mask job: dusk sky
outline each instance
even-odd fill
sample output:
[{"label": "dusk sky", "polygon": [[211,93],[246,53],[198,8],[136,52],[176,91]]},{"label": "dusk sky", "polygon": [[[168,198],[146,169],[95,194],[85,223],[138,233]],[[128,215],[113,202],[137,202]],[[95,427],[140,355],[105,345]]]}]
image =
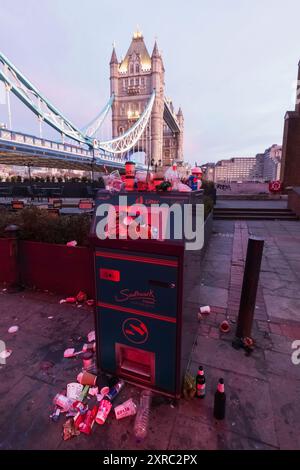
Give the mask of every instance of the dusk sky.
[{"label": "dusk sky", "polygon": [[[255,155],[274,143],[281,144],[285,111],[294,108],[297,67],[300,56],[300,0],[150,0],[146,1],[70,0],[0,0],[0,49],[39,89],[55,105],[75,124],[82,127],[94,117],[109,98],[109,62],[114,40],[119,60],[126,52],[137,24],[143,33],[146,45],[151,54],[155,36],[162,52],[166,73],[166,96],[171,97],[176,108],[182,107],[185,119],[185,158],[191,162],[203,163],[233,156]],[[18,130],[38,133],[38,127],[28,111],[13,100],[13,127]],[[0,122],[7,122],[6,106],[0,104]]]}]

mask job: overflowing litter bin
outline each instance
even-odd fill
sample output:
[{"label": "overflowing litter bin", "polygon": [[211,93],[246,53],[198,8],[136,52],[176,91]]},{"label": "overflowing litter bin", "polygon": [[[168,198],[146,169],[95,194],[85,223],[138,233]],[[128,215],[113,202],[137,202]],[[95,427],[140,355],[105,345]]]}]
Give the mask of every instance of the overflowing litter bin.
[{"label": "overflowing litter bin", "polygon": [[[201,249],[187,250],[184,235],[178,237],[173,216],[168,208],[174,204],[182,208],[182,221],[184,217],[184,205],[192,204],[193,219],[195,219],[195,204],[202,202],[202,190],[185,193],[176,191],[155,193],[135,191],[114,193],[101,189],[97,195],[90,236],[94,249],[95,280],[96,286],[96,323],[97,355],[98,365],[101,370],[121,377],[128,381],[173,397],[180,397],[183,379],[197,330],[197,307],[199,300],[196,286],[199,285]],[[117,214],[117,220],[128,226],[134,218],[130,213],[130,205],[141,204],[155,212],[157,206],[165,205],[159,212],[165,215],[151,216],[150,225],[145,227],[154,238],[148,239],[99,239],[99,223],[104,220],[102,204],[109,204],[113,214]],[[127,208],[120,204],[120,196],[127,196]],[[109,210],[105,213],[109,221]]]}]

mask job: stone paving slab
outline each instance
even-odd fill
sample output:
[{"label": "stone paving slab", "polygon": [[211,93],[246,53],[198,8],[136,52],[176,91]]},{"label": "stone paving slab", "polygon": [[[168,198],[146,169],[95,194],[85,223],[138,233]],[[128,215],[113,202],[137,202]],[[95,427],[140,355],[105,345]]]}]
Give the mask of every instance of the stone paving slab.
[{"label": "stone paving slab", "polygon": [[[170,444],[169,450],[274,450],[274,448],[261,442],[254,441],[251,439],[242,437],[239,434],[227,431],[225,434],[222,430],[218,429],[218,425],[213,426],[200,422],[197,419],[179,415],[181,416],[177,417],[174,430]],[[186,429],[190,429],[187,434]]]},{"label": "stone paving slab", "polygon": [[264,293],[264,298],[266,305],[267,310],[270,314],[270,318],[274,317],[279,319],[297,321],[300,321],[300,299],[298,299],[276,295],[271,295]]},{"label": "stone paving slab", "polygon": [[300,382],[295,383],[295,382],[288,379],[284,379],[284,387],[282,387],[282,377],[273,377],[269,382],[270,391],[270,395],[274,411],[274,419],[276,432],[280,447],[283,450],[300,449],[300,408],[299,404],[300,388]]}]

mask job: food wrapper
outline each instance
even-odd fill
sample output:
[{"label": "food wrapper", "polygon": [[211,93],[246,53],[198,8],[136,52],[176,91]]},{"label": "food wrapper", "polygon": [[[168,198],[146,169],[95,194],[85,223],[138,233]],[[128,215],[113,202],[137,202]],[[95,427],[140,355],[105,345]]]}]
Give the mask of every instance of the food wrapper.
[{"label": "food wrapper", "polygon": [[63,440],[68,440],[75,436],[78,436],[80,433],[80,431],[75,428],[74,418],[69,418],[63,425]]}]

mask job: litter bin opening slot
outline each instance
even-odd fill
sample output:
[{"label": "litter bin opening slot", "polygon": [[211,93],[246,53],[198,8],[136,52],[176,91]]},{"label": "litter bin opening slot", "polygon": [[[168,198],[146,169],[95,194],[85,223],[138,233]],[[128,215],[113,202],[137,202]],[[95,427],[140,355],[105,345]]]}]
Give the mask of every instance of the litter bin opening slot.
[{"label": "litter bin opening slot", "polygon": [[151,384],[155,384],[155,353],[148,351],[143,350],[116,343],[116,354],[117,370],[117,374],[130,378],[131,377],[145,383]]}]

